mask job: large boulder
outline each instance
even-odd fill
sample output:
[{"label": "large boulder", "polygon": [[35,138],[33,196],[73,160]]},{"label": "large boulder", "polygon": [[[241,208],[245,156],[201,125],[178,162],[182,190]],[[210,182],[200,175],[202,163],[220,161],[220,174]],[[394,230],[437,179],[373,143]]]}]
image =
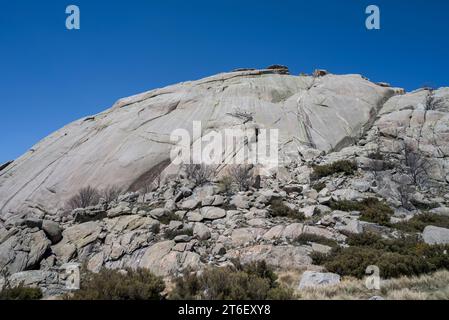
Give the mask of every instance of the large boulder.
[{"label": "large boulder", "polygon": [[3,242],[0,243],[0,270],[5,270],[10,274],[32,269],[38,267],[48,249],[50,248],[51,242],[46,236],[44,232],[40,230],[38,231],[30,229],[26,229],[13,233],[9,233],[9,237],[4,237]]},{"label": "large boulder", "polygon": [[308,256],[309,252],[305,249],[301,247],[289,246],[254,245],[256,246],[247,247],[242,249],[236,249],[229,252],[227,256],[231,258],[238,258],[244,264],[261,261],[265,261],[270,266],[277,269],[288,270],[300,270],[312,264],[312,259]]},{"label": "large boulder", "polygon": [[335,285],[339,283],[340,283],[340,277],[338,274],[330,273],[323,273],[310,271],[306,271],[302,276],[299,286],[299,290],[303,289],[313,287],[311,288],[318,287],[328,286]]},{"label": "large boulder", "polygon": [[432,226],[428,226],[424,229],[423,234],[423,238],[425,242],[425,243],[433,245],[434,244],[449,244],[449,229]]}]

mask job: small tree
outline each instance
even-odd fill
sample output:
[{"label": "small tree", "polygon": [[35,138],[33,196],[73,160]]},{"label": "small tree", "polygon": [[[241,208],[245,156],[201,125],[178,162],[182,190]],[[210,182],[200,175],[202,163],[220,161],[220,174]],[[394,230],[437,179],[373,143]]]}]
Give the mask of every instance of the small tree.
[{"label": "small tree", "polygon": [[410,144],[405,143],[403,151],[404,155],[406,168],[406,172],[415,185],[420,186],[427,182],[428,178],[428,171],[430,168],[430,164],[427,158],[422,155],[419,151],[419,147],[416,151]]},{"label": "small tree", "polygon": [[116,185],[112,185],[114,186],[109,186],[102,190],[100,194],[103,199],[108,203],[110,203],[114,201],[123,193],[123,189],[122,189]]},{"label": "small tree", "polygon": [[240,191],[247,191],[253,185],[254,181],[254,177],[252,173],[252,166],[250,165],[234,165],[236,166],[232,166],[228,169],[229,175],[235,184],[236,184]]},{"label": "small tree", "polygon": [[188,164],[190,165],[185,165],[186,178],[194,182],[196,186],[201,186],[211,181],[212,178],[214,174],[214,171],[212,167],[207,165],[201,164]]},{"label": "small tree", "polygon": [[100,199],[100,194],[98,190],[89,186],[79,190],[77,194],[70,199],[69,200],[67,205],[69,209],[73,210],[79,208],[84,208],[98,204]]},{"label": "small tree", "polygon": [[397,189],[399,197],[399,201],[401,202],[402,207],[408,210],[410,210],[412,209],[411,200],[410,202],[411,196],[411,195],[413,191],[412,187],[408,184],[404,183],[400,183]]}]

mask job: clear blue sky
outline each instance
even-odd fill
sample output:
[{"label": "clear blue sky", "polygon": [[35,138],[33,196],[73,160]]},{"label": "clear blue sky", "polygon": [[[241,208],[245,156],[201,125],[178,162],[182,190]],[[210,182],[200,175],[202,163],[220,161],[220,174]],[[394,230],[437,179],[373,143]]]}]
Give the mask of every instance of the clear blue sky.
[{"label": "clear blue sky", "polygon": [[[180,1],[152,0],[60,0],[42,1],[30,0],[12,1],[0,0],[0,162],[16,158],[45,136],[76,119],[99,112],[110,106],[119,98],[181,81],[191,80],[240,67],[265,67],[275,63],[288,65],[292,73],[310,72],[317,68],[324,68],[334,73],[360,73],[376,81],[385,81],[410,90],[426,85],[449,86],[449,0],[298,0],[284,1],[250,0]],[[77,4],[81,11],[81,31],[69,31],[65,29],[65,7],[70,4]],[[377,4],[381,10],[381,31],[367,31],[365,27],[365,8],[370,4]]]}]

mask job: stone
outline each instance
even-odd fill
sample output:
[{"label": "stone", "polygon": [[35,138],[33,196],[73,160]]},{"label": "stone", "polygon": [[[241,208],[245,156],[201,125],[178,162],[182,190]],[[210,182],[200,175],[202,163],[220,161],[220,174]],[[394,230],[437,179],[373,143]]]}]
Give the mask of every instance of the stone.
[{"label": "stone", "polygon": [[449,216],[449,207],[439,207],[437,208],[431,209],[429,212],[434,214],[446,216]]},{"label": "stone", "polygon": [[231,205],[235,205],[237,208],[242,209],[249,209],[249,201],[248,197],[241,195],[235,195],[232,199],[230,203]]},{"label": "stone", "polygon": [[19,272],[34,268],[39,265],[48,249],[50,248],[51,242],[45,235],[44,231],[38,230],[33,232],[29,231],[32,229],[26,229],[10,235],[7,239],[0,243],[0,270],[6,270],[10,274]]},{"label": "stone", "polygon": [[314,206],[308,206],[304,208],[298,210],[301,212],[305,214],[303,215],[307,218],[309,218],[314,217],[317,206],[313,205]]},{"label": "stone", "polygon": [[282,237],[289,240],[293,240],[297,238],[303,233],[304,225],[300,223],[295,223],[291,224],[286,227],[285,228],[282,233]]},{"label": "stone", "polygon": [[199,222],[203,221],[204,217],[198,212],[200,211],[193,211],[188,213],[187,214],[187,220],[191,222]]},{"label": "stone", "polygon": [[64,230],[62,234],[64,239],[60,243],[70,243],[74,245],[78,249],[82,248],[91,243],[97,240],[100,233],[102,229],[100,225],[96,222],[86,222],[86,223],[75,225]]},{"label": "stone", "polygon": [[302,193],[303,189],[304,188],[300,185],[296,184],[290,184],[292,185],[287,185],[282,187],[282,189],[288,193]]},{"label": "stone", "polygon": [[358,220],[346,219],[345,220],[343,224],[339,226],[335,226],[335,229],[341,232],[346,232],[354,234],[360,234],[364,232],[363,227],[359,221]]},{"label": "stone", "polygon": [[187,235],[179,235],[175,237],[174,240],[177,243],[184,243],[188,242],[193,238]]},{"label": "stone", "polygon": [[239,246],[247,244],[255,241],[259,236],[261,237],[266,232],[262,229],[256,228],[240,228],[232,231],[231,238],[231,243],[236,246]]},{"label": "stone", "polygon": [[220,244],[215,245],[213,249],[212,250],[212,254],[215,256],[221,256],[225,254],[226,254],[226,249],[223,245],[223,244],[218,243]]},{"label": "stone", "polygon": [[363,195],[361,192],[351,189],[341,189],[334,191],[332,194],[335,199],[336,197],[336,200],[342,200],[355,201],[363,199]]},{"label": "stone", "polygon": [[300,270],[312,264],[312,259],[309,257],[308,252],[305,248],[292,246],[283,246],[261,245],[256,245],[254,246],[248,247],[241,249],[236,249],[227,253],[227,256],[231,258],[238,258],[244,264],[261,261],[265,261],[270,266],[276,269],[291,270]]},{"label": "stone", "polygon": [[164,241],[155,244],[147,249],[141,259],[139,265],[139,267],[148,269],[156,275],[164,277],[177,274],[185,269],[195,271],[201,267],[200,255],[192,252],[181,252],[173,250],[176,244],[175,241]]},{"label": "stone", "polygon": [[131,214],[131,209],[128,204],[127,202],[120,202],[117,206],[107,211],[107,217],[112,218],[117,217],[123,215]]},{"label": "stone", "polygon": [[155,219],[159,219],[171,213],[170,212],[170,211],[164,208],[158,208],[150,211],[149,215]]},{"label": "stone", "polygon": [[436,244],[449,244],[449,229],[432,226],[428,226],[424,229],[423,234],[423,238],[425,243],[433,245]]},{"label": "stone", "polygon": [[181,209],[186,210],[193,210],[197,208],[201,203],[202,202],[198,199],[194,198],[192,199],[188,199],[183,202],[180,206]]},{"label": "stone", "polygon": [[103,266],[104,260],[104,253],[102,252],[96,254],[90,259],[89,260],[87,264],[87,269],[92,272],[95,273],[101,272],[100,271]]},{"label": "stone", "polygon": [[211,237],[211,233],[209,228],[205,225],[202,223],[195,223],[193,230],[193,233],[195,237],[199,240],[206,240],[210,238]]},{"label": "stone", "polygon": [[263,238],[266,240],[272,240],[281,238],[283,232],[285,228],[284,226],[280,225],[273,227],[263,235]]},{"label": "stone", "polygon": [[259,218],[255,218],[247,221],[247,223],[249,226],[256,227],[265,227],[267,224],[268,223],[266,219]]},{"label": "stone", "polygon": [[59,225],[58,223],[48,220],[44,220],[42,224],[42,229],[50,240],[51,240],[52,244],[55,244],[62,240],[62,230]]},{"label": "stone", "polygon": [[341,278],[338,274],[330,273],[323,273],[310,271],[306,271],[302,276],[299,286],[299,289],[302,290],[306,288],[310,288],[330,286],[340,283]]},{"label": "stone", "polygon": [[207,220],[213,220],[220,219],[226,217],[226,211],[223,209],[215,207],[202,207],[200,211],[203,218]]}]

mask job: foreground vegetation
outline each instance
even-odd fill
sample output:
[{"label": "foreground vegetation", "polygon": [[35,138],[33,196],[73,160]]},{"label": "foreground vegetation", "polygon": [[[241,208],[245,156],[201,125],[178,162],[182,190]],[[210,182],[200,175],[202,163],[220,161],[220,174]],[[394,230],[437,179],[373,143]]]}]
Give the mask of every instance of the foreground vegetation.
[{"label": "foreground vegetation", "polygon": [[200,274],[192,273],[187,272],[183,277],[176,279],[174,288],[170,295],[170,299],[181,300],[195,300],[199,299],[214,300],[289,300],[294,298],[292,290],[278,283],[276,274],[263,262],[246,265],[235,263],[235,267],[215,268],[209,268],[205,270]]},{"label": "foreground vegetation", "polygon": [[384,239],[374,234],[367,233],[359,235],[350,235],[347,242],[349,247],[344,248],[336,247],[328,254],[313,253],[312,257],[315,264],[324,266],[328,271],[336,273],[343,276],[350,276],[362,279],[365,275],[366,268],[371,265],[375,265],[379,267],[381,271],[381,277],[386,278],[393,278],[403,276],[415,276],[433,272],[443,269],[449,269],[449,245],[428,245],[420,241],[415,237],[410,236],[399,239]]},{"label": "foreground vegetation", "polygon": [[156,276],[149,271],[144,269],[133,270],[129,269],[122,271],[106,269],[102,269],[99,273],[86,272],[82,278],[81,289],[68,296],[65,299],[76,300],[161,300],[163,297],[162,293],[165,289],[165,285],[163,279]]},{"label": "foreground vegetation", "polygon": [[387,300],[449,300],[449,271],[439,271],[432,274],[419,276],[398,278],[381,282],[380,290],[374,291],[367,288],[364,280],[360,280],[352,278],[346,279],[339,284],[334,286],[310,288],[307,288],[297,293],[297,298],[305,300],[364,300],[372,298],[374,296],[380,296]]},{"label": "foreground vegetation", "polygon": [[41,289],[37,288],[32,288],[26,287],[22,285],[20,285],[16,287],[12,287],[6,286],[0,290],[0,300],[38,300],[42,299],[43,295]]}]

